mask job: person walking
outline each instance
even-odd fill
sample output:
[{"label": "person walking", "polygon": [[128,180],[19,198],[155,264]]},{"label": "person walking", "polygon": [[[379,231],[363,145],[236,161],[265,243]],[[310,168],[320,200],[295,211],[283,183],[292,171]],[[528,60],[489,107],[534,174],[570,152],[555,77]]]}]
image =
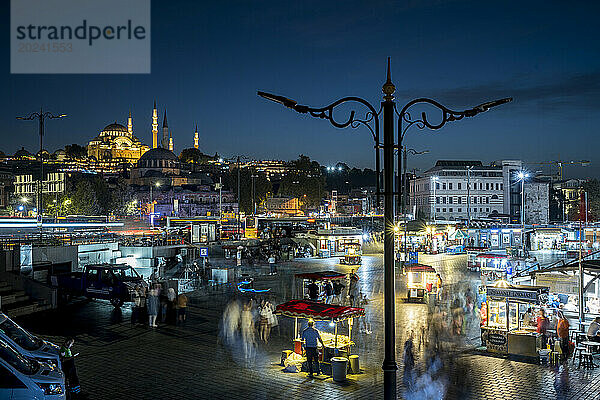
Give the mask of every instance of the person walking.
[{"label": "person walking", "polygon": [[157,289],[151,289],[148,296],[147,301],[147,310],[149,321],[149,326],[153,328],[157,327],[156,321],[159,309],[160,303],[158,296]]},{"label": "person walking", "polygon": [[349,276],[349,286],[348,293],[349,303],[351,307],[354,307],[358,302],[358,296],[359,292],[358,287],[358,281],[359,279],[357,274],[352,270]]},{"label": "person walking", "polygon": [[252,313],[252,300],[244,305],[241,313],[240,320],[242,342],[244,358],[247,365],[251,359],[253,352],[255,342],[254,331],[254,325]]},{"label": "person walking", "polygon": [[536,324],[537,328],[536,327],[536,332],[541,334],[543,336],[541,337],[542,343],[542,348],[546,349],[547,332],[548,326],[549,328],[550,323],[549,319],[545,316],[545,311],[542,307],[539,311],[539,315],[537,318]]},{"label": "person walking", "polygon": [[318,355],[317,340],[321,343],[322,347],[325,348],[324,344],[322,340],[319,332],[314,327],[314,321],[311,319],[309,319],[307,328],[304,329],[301,335],[301,338],[304,342],[309,373],[309,377],[313,378],[313,361],[316,365],[316,375],[320,375],[320,368],[318,359]]},{"label": "person walking", "polygon": [[132,295],[133,304],[131,316],[131,324],[134,325],[139,321],[140,317],[140,306],[141,302],[140,287],[139,285],[136,285]]},{"label": "person walking", "polygon": [[182,324],[186,322],[186,318],[187,308],[188,299],[186,295],[182,293],[177,297],[177,305],[178,323]]},{"label": "person walking", "polygon": [[557,334],[560,341],[560,345],[562,353],[562,360],[565,361],[569,359],[569,355],[570,351],[569,346],[569,329],[570,325],[568,321],[565,317],[563,311],[558,311]]},{"label": "person walking", "polygon": [[167,305],[166,322],[172,325],[176,325],[177,318],[176,311],[176,294],[174,288],[169,288],[167,292]]},{"label": "person walking", "polygon": [[339,305],[343,304],[342,303],[342,292],[345,286],[342,284],[340,280],[336,279],[333,283],[334,295],[335,302]]},{"label": "person walking", "polygon": [[73,337],[68,337],[60,348],[59,353],[63,373],[64,373],[67,390],[70,395],[75,397],[81,394],[81,388],[75,364],[75,358],[79,353],[73,354],[72,349],[75,341]]},{"label": "person walking", "polygon": [[307,290],[308,288],[308,293],[310,300],[314,301],[318,301],[319,293],[319,288],[315,280],[311,280],[313,281],[308,285]]},{"label": "person walking", "polygon": [[273,275],[277,273],[276,266],[276,259],[274,254],[271,254],[268,260],[270,268],[270,275]]},{"label": "person walking", "polygon": [[438,303],[440,300],[441,302],[442,286],[442,279],[439,273],[437,274],[436,275],[436,295]]},{"label": "person walking", "polygon": [[328,279],[325,285],[325,290],[326,304],[331,304],[333,300],[334,294],[334,289],[331,281],[329,280]]}]

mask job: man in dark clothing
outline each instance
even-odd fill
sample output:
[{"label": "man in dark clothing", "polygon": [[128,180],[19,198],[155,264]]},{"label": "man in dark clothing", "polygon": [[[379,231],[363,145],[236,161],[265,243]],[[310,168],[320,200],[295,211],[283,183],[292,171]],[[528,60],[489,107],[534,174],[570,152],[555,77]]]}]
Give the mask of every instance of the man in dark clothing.
[{"label": "man in dark clothing", "polygon": [[311,318],[308,322],[308,327],[304,329],[302,333],[301,338],[304,342],[304,347],[306,351],[306,355],[309,372],[309,377],[313,377],[313,361],[316,365],[316,374],[319,375],[320,373],[320,368],[318,359],[318,355],[317,340],[320,342],[323,348],[325,347],[319,332],[314,327],[314,322]]},{"label": "man in dark clothing", "polygon": [[335,301],[339,304],[341,304],[341,299],[342,291],[345,286],[338,280],[334,280],[333,284],[333,288],[335,297]]},{"label": "man in dark clothing", "polygon": [[71,397],[75,397],[80,395],[81,391],[78,375],[76,370],[74,358],[79,354],[72,354],[72,347],[75,341],[74,338],[67,338],[66,340],[60,349],[60,355],[62,370],[66,379],[67,389]]},{"label": "man in dark clothing", "polygon": [[308,290],[309,298],[314,301],[317,301],[318,299],[319,292],[319,288],[314,279],[308,286]]},{"label": "man in dark clothing", "polygon": [[325,291],[326,301],[325,299],[326,304],[331,304],[333,299],[334,291],[332,283],[330,280],[328,280],[325,285]]}]

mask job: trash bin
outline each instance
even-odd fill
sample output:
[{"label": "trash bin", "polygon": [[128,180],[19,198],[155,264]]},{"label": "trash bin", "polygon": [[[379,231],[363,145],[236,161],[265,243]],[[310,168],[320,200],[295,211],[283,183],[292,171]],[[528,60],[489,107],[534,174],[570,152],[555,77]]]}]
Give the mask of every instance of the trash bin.
[{"label": "trash bin", "polygon": [[547,365],[549,362],[551,350],[547,349],[541,349],[540,351],[539,349],[540,364]]},{"label": "trash bin", "polygon": [[348,362],[348,359],[343,357],[331,357],[332,376],[334,381],[338,382],[342,382],[346,380],[346,374]]},{"label": "trash bin", "polygon": [[359,355],[350,355],[349,358],[350,369],[352,374],[356,374],[360,373]]}]

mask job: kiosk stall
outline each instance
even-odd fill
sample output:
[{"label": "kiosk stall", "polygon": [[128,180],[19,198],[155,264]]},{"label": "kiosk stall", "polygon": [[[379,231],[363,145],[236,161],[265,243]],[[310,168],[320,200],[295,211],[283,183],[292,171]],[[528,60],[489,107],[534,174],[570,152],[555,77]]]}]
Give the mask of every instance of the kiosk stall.
[{"label": "kiosk stall", "polygon": [[437,280],[436,272],[434,268],[428,265],[422,264],[414,263],[405,265],[404,270],[404,274],[406,275],[407,293],[407,300],[410,301],[416,300],[417,301],[423,301],[426,293],[428,294],[437,290],[436,284]]},{"label": "kiosk stall", "polygon": [[[306,361],[302,349],[301,333],[298,324],[298,319],[312,319],[316,321],[327,321],[329,326],[333,329],[333,333],[319,331],[322,339],[325,345],[324,349],[319,347],[320,352],[319,359],[324,365],[324,371],[330,371],[330,361],[333,356],[341,356],[348,357],[351,352],[351,348],[354,344],[351,339],[351,334],[354,318],[366,315],[363,308],[359,308],[333,305],[310,301],[296,299],[276,306],[275,314],[279,314],[285,316],[294,318],[294,345],[292,351],[284,351],[285,357],[282,357],[282,363],[286,365],[289,363],[300,365]],[[348,335],[343,335],[338,332],[338,325],[344,321],[348,321]],[[314,326],[319,329],[318,325]]]},{"label": "kiosk stall", "polygon": [[360,265],[362,261],[361,252],[360,248],[361,248],[360,244],[350,244],[346,246],[346,251],[344,257],[340,258],[340,264],[353,265]]},{"label": "kiosk stall", "polygon": [[512,285],[502,279],[492,286],[486,286],[486,301],[482,306],[486,310],[482,310],[481,333],[482,345],[486,347],[488,352],[529,357],[538,357],[538,351],[541,347],[541,335],[537,333],[535,326],[525,324],[522,317],[529,307],[537,305],[546,300],[548,293],[548,287],[519,285]]}]

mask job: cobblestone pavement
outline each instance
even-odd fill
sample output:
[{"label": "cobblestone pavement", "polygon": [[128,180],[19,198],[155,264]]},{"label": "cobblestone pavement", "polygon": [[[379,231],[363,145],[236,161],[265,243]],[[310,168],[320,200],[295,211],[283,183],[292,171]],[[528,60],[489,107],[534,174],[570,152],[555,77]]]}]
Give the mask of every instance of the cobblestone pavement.
[{"label": "cobblestone pavement", "polygon": [[[155,330],[130,323],[130,309],[126,306],[120,311],[103,302],[78,302],[56,311],[22,318],[18,321],[33,332],[57,342],[70,334],[76,337],[76,351],[81,353],[77,361],[83,388],[90,399],[299,399],[382,399],[383,375],[381,369],[383,354],[383,275],[381,258],[366,256],[359,271],[361,290],[372,299],[366,310],[374,332],[368,335],[355,328],[353,334],[363,373],[350,376],[345,384],[334,383],[331,378],[308,380],[305,373],[286,373],[277,365],[282,349],[290,349],[293,332],[292,319],[280,317],[280,330],[274,330],[269,344],[258,344],[254,360],[247,364],[239,359],[240,348],[223,346],[218,339],[221,311],[228,299],[227,293],[210,292],[194,298],[185,327],[161,326]],[[437,358],[426,358],[428,307],[423,304],[402,303],[403,289],[402,276],[398,273],[397,332],[398,389],[400,398],[418,399],[433,398],[466,399],[600,399],[600,369],[589,370],[577,369],[571,365],[558,368],[542,366],[483,355],[472,350],[472,339],[478,338],[478,322],[474,319],[468,319],[466,338],[444,340]],[[303,260],[281,266],[277,276],[257,278],[257,285],[270,286],[278,302],[293,297],[293,272],[332,269],[349,272],[351,267],[337,265],[333,259],[325,260]],[[476,283],[473,276],[462,274],[465,256],[442,256],[423,256],[420,261],[440,267],[445,283],[458,291]],[[416,364],[412,391],[407,391],[403,381],[402,349],[404,341],[412,334],[415,338]]]}]

